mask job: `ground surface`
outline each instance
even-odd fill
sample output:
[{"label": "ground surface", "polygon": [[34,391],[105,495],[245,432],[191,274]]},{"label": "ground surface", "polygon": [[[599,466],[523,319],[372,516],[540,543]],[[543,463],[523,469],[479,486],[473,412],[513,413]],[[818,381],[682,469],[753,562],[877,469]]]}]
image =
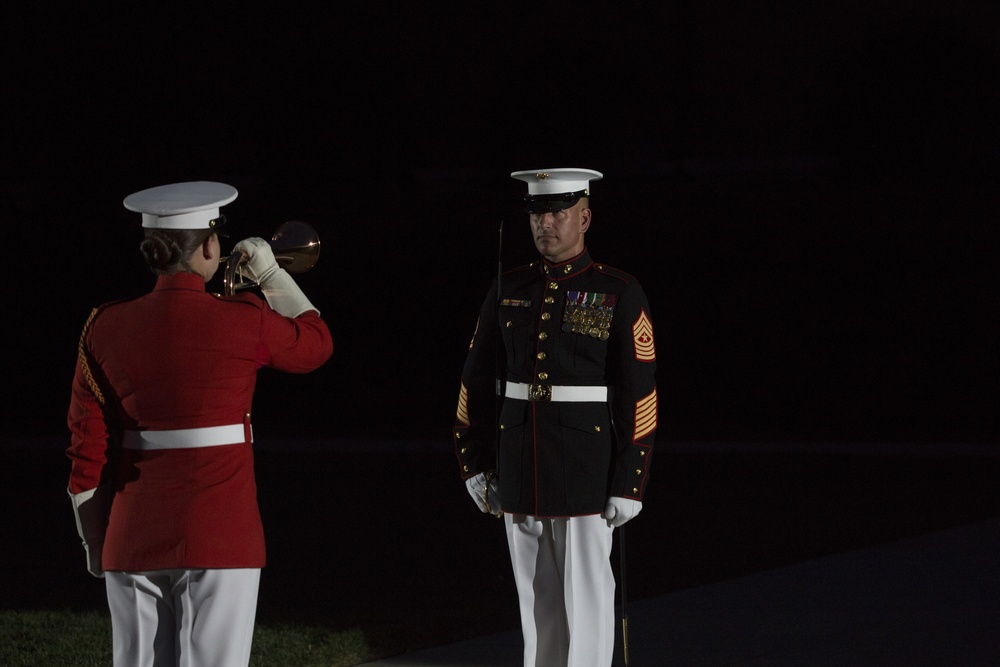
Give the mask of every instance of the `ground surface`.
[{"label": "ground surface", "polygon": [[[457,478],[455,460],[445,443],[420,447],[374,443],[328,449],[313,447],[300,451],[271,446],[257,451],[257,475],[270,559],[262,578],[257,621],[269,624],[302,623],[336,629],[363,627],[373,645],[403,651],[517,627],[517,606],[501,522],[477,512]],[[687,446],[675,452],[665,445],[654,460],[651,483],[641,516],[627,527],[628,595],[637,600],[826,555],[1000,515],[1000,499],[995,484],[1000,475],[1000,456],[965,452],[925,455],[770,450]],[[87,576],[64,488],[69,464],[59,448],[4,447],[5,464],[0,481],[5,546],[0,552],[0,605],[7,609],[106,609],[102,582]]]}]

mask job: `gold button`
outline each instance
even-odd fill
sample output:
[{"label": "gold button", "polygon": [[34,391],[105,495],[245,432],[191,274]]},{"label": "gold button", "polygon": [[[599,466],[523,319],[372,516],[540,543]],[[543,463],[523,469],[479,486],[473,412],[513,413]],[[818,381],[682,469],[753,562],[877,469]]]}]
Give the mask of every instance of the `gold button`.
[{"label": "gold button", "polygon": [[633,488],[633,492],[634,494],[638,494],[639,490],[638,488]]},{"label": "gold button", "polygon": [[248,411],[247,411],[244,416],[244,419],[250,419],[251,415],[252,414]]},{"label": "gold button", "polygon": [[551,273],[550,272],[550,270],[548,266],[546,265],[544,266],[543,267],[543,271],[547,274]]},{"label": "gold button", "polygon": [[543,350],[542,352],[538,352],[536,356],[538,360],[544,360],[547,356],[545,352]]},{"label": "gold button", "polygon": [[642,474],[642,470],[640,469],[636,469],[636,473],[637,475],[641,475]]},{"label": "gold button", "polygon": [[548,373],[543,371],[538,374],[538,378],[543,381],[548,379],[549,376]]},{"label": "gold button", "polygon": [[554,303],[554,297],[550,296],[546,296],[543,301],[547,304],[551,304]]},{"label": "gold button", "polygon": [[467,448],[466,447],[462,447],[460,451],[461,451],[462,454],[465,454],[467,452]]},{"label": "gold button", "polygon": [[597,433],[601,432],[601,426],[599,425],[595,425],[594,428]]},{"label": "gold button", "polygon": [[640,450],[640,456],[643,457],[646,455],[646,451],[644,450]]},{"label": "gold button", "polygon": [[551,318],[551,314],[547,312],[543,313],[542,312],[541,318],[543,321],[547,321]]},{"label": "gold button", "polygon": [[547,340],[548,336],[547,332],[542,332],[538,334],[538,339],[543,341]]},{"label": "gold button", "polygon": [[499,426],[500,430],[504,430],[505,426],[504,424],[500,424]]},{"label": "gold button", "polygon": [[555,290],[559,288],[559,286],[557,282],[553,281],[551,281],[548,286],[551,289]]},{"label": "gold button", "polygon": [[572,265],[570,264],[569,264],[564,267],[563,272],[566,274],[570,273],[572,269]]},{"label": "gold button", "polygon": [[469,471],[469,467],[467,466],[463,466],[463,470],[464,472],[468,472]]},{"label": "gold button", "polygon": [[506,323],[506,327],[508,328],[512,327],[512,321],[507,321]]}]

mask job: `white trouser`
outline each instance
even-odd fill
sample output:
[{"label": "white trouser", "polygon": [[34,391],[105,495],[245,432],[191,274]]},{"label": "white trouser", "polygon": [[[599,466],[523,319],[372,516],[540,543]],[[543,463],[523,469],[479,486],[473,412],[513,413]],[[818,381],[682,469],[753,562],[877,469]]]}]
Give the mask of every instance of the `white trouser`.
[{"label": "white trouser", "polygon": [[137,573],[106,571],[105,576],[112,626],[115,667],[246,667],[249,663],[260,575],[260,569],[172,569]]},{"label": "white trouser", "polygon": [[516,514],[505,514],[507,536],[518,594],[523,638],[525,667],[608,667],[612,663],[615,634],[615,582],[610,560],[613,530],[600,515],[549,519]]}]

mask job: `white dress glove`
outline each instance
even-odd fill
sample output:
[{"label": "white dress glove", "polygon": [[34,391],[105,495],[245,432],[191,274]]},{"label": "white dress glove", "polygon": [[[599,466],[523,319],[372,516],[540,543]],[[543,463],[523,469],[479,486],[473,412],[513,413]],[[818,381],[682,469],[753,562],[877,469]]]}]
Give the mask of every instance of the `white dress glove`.
[{"label": "white dress glove", "polygon": [[613,496],[608,498],[605,510],[603,516],[611,527],[619,527],[639,514],[642,508],[642,503],[636,500],[620,497]]},{"label": "white dress glove", "polygon": [[104,578],[102,563],[102,552],[107,524],[107,486],[101,486],[94,489],[76,494],[68,491],[72,503],[78,534],[82,540],[86,555],[87,569],[95,577]]},{"label": "white dress glove", "polygon": [[243,268],[251,279],[259,285],[265,283],[280,268],[275,258],[270,244],[264,239],[257,237],[250,237],[239,242],[233,248],[233,252],[243,252],[248,258]]},{"label": "white dress glove", "polygon": [[311,303],[290,275],[278,265],[270,245],[262,238],[252,237],[241,241],[234,246],[234,251],[244,252],[248,258],[244,269],[250,278],[257,283],[271,308],[285,317],[294,318],[309,310],[319,311]]},{"label": "white dress glove", "polygon": [[488,481],[484,473],[480,473],[475,476],[467,479],[466,484],[468,492],[482,512],[493,514],[497,516],[501,515],[501,503],[498,483],[495,478],[490,478]]}]

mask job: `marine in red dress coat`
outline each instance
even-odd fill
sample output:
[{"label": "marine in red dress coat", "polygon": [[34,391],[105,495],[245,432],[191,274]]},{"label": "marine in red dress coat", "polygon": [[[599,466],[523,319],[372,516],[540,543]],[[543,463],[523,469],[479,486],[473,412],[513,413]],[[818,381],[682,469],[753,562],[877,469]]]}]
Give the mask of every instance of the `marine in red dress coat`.
[{"label": "marine in red dress coat", "polygon": [[[69,490],[88,554],[88,569],[99,577],[102,570],[147,571],[174,568],[260,568],[265,564],[264,539],[257,503],[253,464],[251,413],[257,371],[263,367],[300,374],[320,367],[332,354],[332,339],[327,325],[288,274],[278,267],[266,241],[250,238],[236,245],[251,257],[246,270],[258,280],[267,302],[250,293],[222,297],[206,292],[205,284],[219,267],[219,206],[236,198],[236,190],[224,184],[194,182],[152,188],[125,199],[126,207],[143,213],[143,227],[154,230],[194,230],[207,234],[200,250],[164,270],[157,267],[158,258],[146,259],[160,274],[150,294],[93,309],[80,340],[67,421],[71,433]],[[265,275],[254,276],[254,266]]]},{"label": "marine in red dress coat", "polygon": [[[314,309],[290,319],[279,314],[253,293],[222,298],[206,292],[204,278],[191,272],[159,276],[152,292],[139,298],[107,305],[95,311],[83,338],[74,378],[68,420],[71,433],[71,493],[78,493],[97,487],[105,474],[115,491],[103,552],[103,567],[107,570],[142,571],[171,568],[263,567],[265,561],[263,533],[256,500],[250,420],[257,370],[263,367],[300,374],[318,368],[333,353],[330,331]],[[219,426],[245,423],[242,439],[226,445],[180,449],[146,450],[121,448],[122,430],[155,431]],[[94,393],[87,379],[88,371],[101,389],[103,404]],[[116,462],[114,470],[103,470],[111,452]]]}]

